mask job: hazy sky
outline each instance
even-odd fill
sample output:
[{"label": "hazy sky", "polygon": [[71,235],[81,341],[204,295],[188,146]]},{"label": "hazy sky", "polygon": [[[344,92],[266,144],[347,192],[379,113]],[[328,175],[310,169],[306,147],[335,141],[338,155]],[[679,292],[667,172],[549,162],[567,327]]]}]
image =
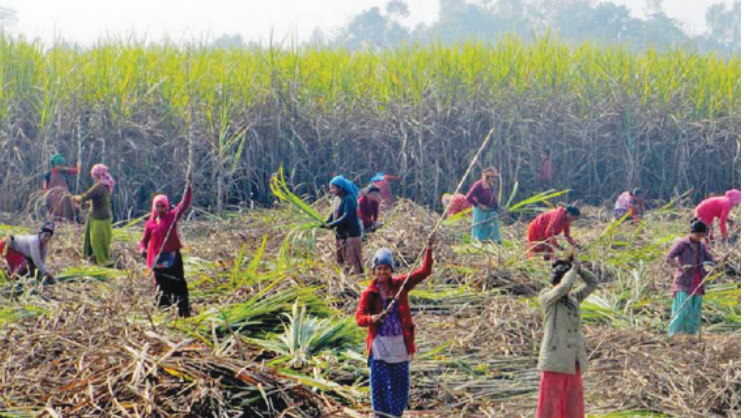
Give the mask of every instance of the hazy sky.
[{"label": "hazy sky", "polygon": [[[167,36],[174,40],[188,39],[239,33],[246,39],[267,41],[273,29],[275,39],[291,34],[305,40],[317,26],[329,33],[345,25],[355,14],[374,6],[383,6],[388,0],[0,0],[0,5],[17,11],[16,31],[30,37],[40,37],[47,43],[56,38],[87,44],[107,35],[131,35],[155,41]],[[697,32],[705,30],[705,9],[718,0],[664,0],[663,7],[669,15],[683,22],[688,31]],[[412,15],[408,23],[414,25],[419,22],[431,23],[437,19],[439,0],[407,0]],[[634,15],[643,16],[645,0],[611,0],[630,7]]]}]

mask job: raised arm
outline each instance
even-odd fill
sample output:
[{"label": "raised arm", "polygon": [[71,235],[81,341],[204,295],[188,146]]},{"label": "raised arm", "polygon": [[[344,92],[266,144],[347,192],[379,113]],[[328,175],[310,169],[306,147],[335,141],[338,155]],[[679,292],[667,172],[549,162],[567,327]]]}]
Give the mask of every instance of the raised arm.
[{"label": "raised arm", "polygon": [[586,268],[580,267],[578,272],[579,276],[583,282],[581,286],[575,290],[570,293],[580,303],[588,297],[598,286],[599,282],[595,274]]},{"label": "raised arm", "polygon": [[[405,289],[408,291],[412,290],[414,287],[423,281],[432,274],[433,260],[431,247],[427,247],[425,251],[424,258],[421,265],[418,269],[411,273],[409,278],[405,285]],[[401,281],[405,280],[407,275],[402,275],[394,279]]]},{"label": "raised arm", "polygon": [[391,181],[398,181],[402,178],[399,176],[387,174],[386,174],[383,176],[384,180]]},{"label": "raised arm", "polygon": [[554,304],[561,298],[569,294],[578,274],[578,265],[576,263],[564,276],[559,284],[546,292],[540,294],[539,299],[541,306],[545,307]]},{"label": "raised arm", "polygon": [[188,208],[190,207],[192,200],[192,186],[189,184],[181,201],[174,209],[176,213],[176,219],[180,219]]}]

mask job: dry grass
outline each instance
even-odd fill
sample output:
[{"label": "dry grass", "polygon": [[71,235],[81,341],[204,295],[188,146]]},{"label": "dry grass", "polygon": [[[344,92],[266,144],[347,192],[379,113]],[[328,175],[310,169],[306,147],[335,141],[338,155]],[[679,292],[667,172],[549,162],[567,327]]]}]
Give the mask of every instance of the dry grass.
[{"label": "dry grass", "polygon": [[[118,231],[115,249],[121,269],[103,278],[73,280],[43,289],[30,288],[15,301],[0,295],[0,411],[11,416],[225,417],[230,416],[350,416],[368,411],[367,378],[361,343],[351,348],[358,354],[325,354],[314,359],[310,366],[296,370],[267,364],[276,355],[251,344],[249,338],[221,322],[216,312],[246,301],[263,291],[273,295],[291,289],[310,289],[316,314],[340,318],[352,316],[365,282],[340,276],[332,257],[333,235],[325,231],[307,231],[286,237],[292,226],[288,208],[252,211],[223,220],[205,219],[186,221],[181,233],[188,246],[187,276],[197,317],[187,320],[176,319],[172,311],[157,311],[141,263],[135,256],[137,231]],[[540,374],[535,368],[541,333],[541,318],[532,296],[543,286],[547,267],[539,260],[523,260],[522,221],[504,226],[505,248],[472,246],[466,238],[467,220],[443,228],[436,246],[436,274],[412,294],[419,352],[412,366],[411,410],[406,416],[525,417],[533,415]],[[643,410],[684,417],[738,417],[741,390],[740,326],[724,314],[740,312],[739,289],[730,294],[710,292],[702,338],[668,339],[663,332],[669,316],[669,273],[656,259],[643,272],[649,303],[626,311],[613,306],[613,322],[594,316],[585,305],[585,331],[590,352],[590,368],[585,375],[587,412],[600,416],[611,411]],[[592,268],[602,274],[601,295],[607,299],[632,297],[629,261],[621,257],[635,248],[656,256],[653,248],[661,230],[673,234],[685,221],[651,213],[659,225],[647,224],[631,249],[608,250],[598,244],[589,248],[585,257],[596,262]],[[413,263],[437,215],[405,200],[385,216],[383,228],[364,246],[367,260],[380,245],[390,247],[404,265]],[[229,277],[242,243],[247,247],[246,265],[269,234],[258,277],[250,286],[229,290]],[[57,271],[79,266],[79,227],[64,226],[59,232],[51,265]],[[590,211],[575,231],[581,242],[589,242],[604,229],[603,213]],[[731,271],[720,283],[738,283],[737,271]],[[283,247],[291,256],[284,265],[279,262]],[[624,228],[615,239],[631,232]],[[730,247],[714,249],[720,255]]]}]

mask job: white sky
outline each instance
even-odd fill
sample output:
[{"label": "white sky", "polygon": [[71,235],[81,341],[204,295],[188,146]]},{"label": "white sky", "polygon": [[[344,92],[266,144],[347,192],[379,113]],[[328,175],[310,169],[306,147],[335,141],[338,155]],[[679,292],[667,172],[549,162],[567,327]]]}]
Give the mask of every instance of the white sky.
[{"label": "white sky", "polygon": [[[275,40],[291,34],[303,40],[309,37],[316,26],[329,33],[342,27],[357,13],[374,6],[383,6],[388,0],[0,0],[0,6],[17,10],[15,31],[31,38],[41,37],[47,45],[58,38],[87,45],[107,36],[125,36],[135,34],[139,38],[155,41],[168,37],[176,41],[239,33],[247,40],[267,40],[273,31]],[[663,7],[669,15],[683,22],[688,31],[697,33],[705,30],[705,12],[708,6],[721,0],[663,0]],[[430,23],[437,19],[439,0],[407,0],[412,15],[408,23],[412,26],[419,22]],[[645,0],[611,0],[630,7],[636,16],[643,16]],[[728,5],[733,0],[725,0]]]}]

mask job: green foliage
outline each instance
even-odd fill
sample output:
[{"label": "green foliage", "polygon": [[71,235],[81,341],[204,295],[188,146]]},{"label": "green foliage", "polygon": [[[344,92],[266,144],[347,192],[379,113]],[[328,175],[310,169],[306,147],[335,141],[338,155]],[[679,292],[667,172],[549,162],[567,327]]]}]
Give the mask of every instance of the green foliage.
[{"label": "green foliage", "polygon": [[325,218],[316,211],[301,198],[293,193],[290,189],[285,180],[283,168],[280,168],[278,172],[273,175],[270,183],[271,191],[280,201],[291,204],[295,208],[302,217],[308,221],[302,225],[303,230],[317,227],[325,223]]},{"label": "green foliage", "polygon": [[354,320],[350,318],[335,321],[315,317],[308,314],[305,306],[296,301],[292,308],[292,312],[283,314],[287,320],[283,325],[283,332],[276,335],[272,338],[267,340],[254,340],[252,341],[283,356],[275,362],[287,363],[294,368],[299,368],[309,364],[313,357],[324,352],[335,354],[357,345],[360,341],[359,329]]}]

